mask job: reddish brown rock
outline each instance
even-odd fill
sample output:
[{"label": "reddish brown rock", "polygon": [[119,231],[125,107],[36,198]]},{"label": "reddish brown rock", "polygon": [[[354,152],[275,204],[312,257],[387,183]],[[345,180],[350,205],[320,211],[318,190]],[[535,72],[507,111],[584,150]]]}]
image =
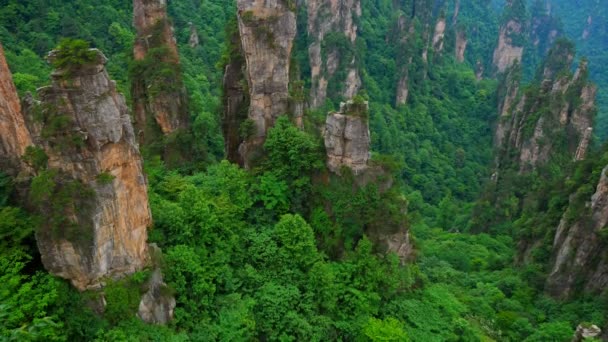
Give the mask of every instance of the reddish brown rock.
[{"label": "reddish brown rock", "polygon": [[55,185],[51,193],[31,201],[43,215],[43,223],[36,235],[43,264],[50,273],[68,279],[80,290],[102,287],[105,277],[121,277],[140,270],[148,263],[147,238],[147,229],[151,224],[151,213],[148,205],[147,184],[137,143],[124,97],[116,91],[115,83],[109,77],[105,69],[106,58],[98,50],[91,50],[94,54],[94,60],[83,65],[53,72],[51,85],[39,90],[40,103],[29,99],[26,111],[27,122],[35,142],[48,156],[48,171],[41,171],[35,182],[49,178]]},{"label": "reddish brown rock", "polygon": [[0,170],[6,171],[12,174],[17,174],[21,167],[20,157],[25,153],[26,148],[32,144],[31,138],[29,132],[26,127],[21,111],[20,101],[14,84],[12,78],[11,73],[6,62],[2,46],[0,44]]}]

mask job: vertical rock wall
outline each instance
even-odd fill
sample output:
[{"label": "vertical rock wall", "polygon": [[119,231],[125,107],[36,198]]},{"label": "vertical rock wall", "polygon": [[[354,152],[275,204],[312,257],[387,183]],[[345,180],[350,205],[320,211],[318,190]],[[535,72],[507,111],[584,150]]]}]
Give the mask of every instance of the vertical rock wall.
[{"label": "vertical rock wall", "polygon": [[39,90],[40,104],[30,99],[25,109],[28,126],[36,144],[48,155],[48,170],[40,173],[32,185],[32,196],[36,195],[36,183],[53,184],[50,193],[32,200],[43,214],[44,223],[37,233],[37,240],[43,263],[50,273],[70,280],[79,290],[101,287],[104,277],[123,276],[141,269],[148,263],[147,241],[147,229],[151,222],[151,215],[148,203],[147,186],[142,166],[142,161],[124,97],[118,93],[114,82],[110,80],[104,66],[106,59],[99,51],[93,50],[95,58],[92,62],[73,68],[55,71],[52,76],[52,84]]},{"label": "vertical rock wall", "polygon": [[368,121],[368,103],[355,103],[350,101],[342,104],[339,112],[331,113],[327,116],[325,128],[323,132],[327,154],[327,165],[330,170],[336,174],[340,174],[342,168],[346,167],[352,170],[355,175],[359,174],[368,169],[368,162],[370,158],[370,148],[371,142]]},{"label": "vertical rock wall", "polygon": [[189,127],[189,121],[187,103],[187,97],[182,79],[177,46],[173,33],[173,29],[167,15],[167,0],[133,0],[134,16],[133,22],[137,32],[137,36],[134,46],[134,57],[136,64],[135,73],[132,77],[132,86],[133,108],[137,132],[140,142],[145,145],[158,142],[164,136]]},{"label": "vertical rock wall", "polygon": [[573,47],[567,42],[560,40],[551,51],[537,81],[535,91],[520,91],[520,70],[517,66],[510,68],[504,78],[502,88],[504,89],[503,98],[499,107],[500,116],[495,138],[496,148],[506,153],[499,155],[498,168],[505,158],[511,158],[514,150],[520,172],[526,172],[546,163],[557,154],[567,156],[573,160],[579,160],[584,157],[590,142],[593,121],[595,114],[595,101],[596,87],[587,82],[587,62],[581,62],[575,75],[567,74],[573,59]]},{"label": "vertical rock wall", "polygon": [[21,167],[21,162],[20,157],[24,155],[26,148],[32,144],[31,138],[29,132],[26,127],[21,111],[20,101],[14,84],[12,78],[11,73],[6,62],[2,46],[0,44],[0,169],[16,175]]},{"label": "vertical rock wall", "polygon": [[581,217],[574,221],[568,219],[568,214],[564,216],[558,227],[554,240],[552,266],[546,285],[546,291],[552,295],[558,297],[567,298],[581,290],[594,293],[600,293],[608,287],[608,253],[606,253],[606,242],[600,233],[608,224],[608,166],[602,170],[601,178],[592,197],[586,200],[587,213],[578,213]]},{"label": "vertical rock wall", "polygon": [[521,62],[524,50],[524,37],[526,29],[525,17],[520,16],[523,14],[517,12],[523,8],[525,11],[525,5],[522,0],[509,0],[505,5],[506,18],[500,29],[497,47],[495,48],[493,56],[493,63],[498,72],[503,72],[517,61]]},{"label": "vertical rock wall", "polygon": [[239,147],[239,152],[246,167],[257,157],[263,145],[268,130],[273,126],[275,121],[279,116],[287,113],[289,105],[289,73],[291,53],[296,32],[296,23],[295,8],[290,8],[288,2],[279,0],[237,0],[238,22],[242,52],[245,58],[245,74],[249,90],[250,103],[248,115],[253,131]]},{"label": "vertical rock wall", "polygon": [[[361,15],[361,7],[360,0],[308,0],[308,33],[311,43],[309,47],[309,54],[311,70],[311,82],[310,105],[313,109],[323,105],[328,95],[328,88],[337,88],[341,89],[340,95],[347,99],[354,98],[361,86],[361,81],[354,53],[358,27],[357,20]],[[350,46],[346,49],[339,49],[336,41],[344,41],[343,46]],[[334,77],[338,73],[342,74],[343,79],[338,79]],[[327,38],[333,40],[326,43]]]}]

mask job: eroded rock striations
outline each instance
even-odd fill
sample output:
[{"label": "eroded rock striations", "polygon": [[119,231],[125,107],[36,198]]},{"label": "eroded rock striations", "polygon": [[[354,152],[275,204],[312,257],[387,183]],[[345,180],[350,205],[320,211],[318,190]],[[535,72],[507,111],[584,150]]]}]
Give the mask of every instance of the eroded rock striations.
[{"label": "eroded rock striations", "polygon": [[[249,166],[259,153],[265,140],[267,132],[273,125],[278,117],[287,113],[289,105],[289,82],[291,53],[296,32],[296,23],[295,8],[290,7],[289,2],[278,0],[261,1],[257,0],[238,0],[237,4],[238,12],[238,25],[242,51],[245,61],[245,77],[247,82],[249,93],[248,127],[245,140],[240,144],[239,152],[245,166]],[[225,79],[231,88],[235,88],[235,83]]]},{"label": "eroded rock striations", "polygon": [[368,120],[368,102],[358,103],[350,101],[342,104],[339,112],[329,113],[326,120],[326,125],[323,133],[327,155],[327,165],[330,170],[337,174],[341,174],[341,170],[344,166],[348,168],[356,175],[360,174],[368,169],[368,162],[370,159],[370,144],[371,144]]},{"label": "eroded rock striations", "polygon": [[16,175],[22,167],[21,156],[23,156],[28,146],[32,145],[30,134],[26,127],[21,111],[20,101],[7,64],[2,46],[0,44],[0,169],[13,175]]},{"label": "eroded rock striations", "polygon": [[497,166],[498,170],[502,163],[514,156],[520,172],[526,172],[546,163],[555,155],[567,156],[572,160],[579,160],[584,157],[590,142],[593,120],[595,113],[595,101],[596,87],[587,81],[587,63],[582,61],[574,76],[569,71],[574,55],[574,47],[570,42],[560,39],[552,49],[538,77],[537,83],[524,91],[520,90],[519,79],[519,69],[517,65],[510,68],[503,81],[503,99],[499,108],[500,118],[496,131],[495,142],[496,147],[500,152]]},{"label": "eroded rock striations", "polygon": [[317,108],[323,105],[328,96],[341,96],[347,99],[354,98],[361,86],[361,80],[354,52],[358,29],[357,18],[361,16],[361,7],[360,0],[308,0],[308,34],[311,41],[309,48],[309,54],[311,70],[311,82],[310,107]]},{"label": "eroded rock striations", "polygon": [[[151,215],[148,203],[147,186],[142,167],[142,161],[124,97],[117,92],[105,69],[106,58],[98,50],[91,50],[94,59],[82,65],[67,67],[53,72],[51,85],[40,89],[38,94],[40,102],[29,99],[24,109],[27,123],[35,144],[48,156],[48,168],[41,168],[32,182],[30,200],[42,212],[44,221],[36,236],[43,264],[47,270],[53,274],[69,280],[80,290],[99,288],[106,277],[120,277],[142,269],[148,263],[147,230],[151,223]],[[56,57],[56,52],[49,55],[51,60]]]},{"label": "eroded rock striations", "polygon": [[133,68],[132,85],[133,108],[136,128],[140,143],[145,145],[159,142],[163,137],[188,128],[189,120],[187,105],[187,97],[183,83],[177,47],[172,26],[167,15],[167,0],[133,0],[134,16],[133,22],[137,32],[134,50],[135,67]]},{"label": "eroded rock striations", "polygon": [[526,28],[525,15],[525,5],[523,0],[509,0],[505,5],[505,18],[499,33],[498,43],[493,55],[493,63],[498,72],[503,72],[517,61],[521,62],[524,50]]}]

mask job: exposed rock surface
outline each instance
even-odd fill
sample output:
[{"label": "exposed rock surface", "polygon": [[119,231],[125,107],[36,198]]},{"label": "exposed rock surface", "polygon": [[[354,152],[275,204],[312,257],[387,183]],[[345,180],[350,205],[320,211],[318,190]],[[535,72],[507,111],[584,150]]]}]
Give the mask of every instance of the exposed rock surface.
[{"label": "exposed rock surface", "polygon": [[[329,34],[333,34],[335,39],[338,35],[354,48],[357,37],[357,29],[356,18],[361,16],[361,9],[360,0],[308,0],[308,34],[311,41],[309,48],[309,54],[311,70],[311,83],[310,106],[316,109],[325,103],[330,82],[343,85],[341,96],[347,99],[354,98],[361,86],[361,79],[356,65],[357,61],[352,53],[338,49],[334,44],[325,47],[323,43]],[[339,69],[344,69],[346,77],[343,81],[333,77]]]},{"label": "exposed rock surface", "polygon": [[330,113],[327,118],[324,133],[325,144],[327,153],[327,165],[330,170],[335,173],[340,174],[342,167],[346,167],[352,170],[355,175],[360,174],[368,169],[368,162],[370,158],[370,144],[371,144],[368,121],[368,103],[358,104],[350,101],[346,103],[342,103],[340,111],[336,113]]},{"label": "exposed rock surface", "polygon": [[[248,118],[249,94],[246,88],[246,82],[243,70],[245,66],[245,62],[241,55],[240,48],[239,51],[232,56],[230,62],[226,65],[223,80],[223,92],[224,110],[222,120],[222,128],[224,139],[224,143],[226,158],[230,161],[241,165],[245,164],[239,151],[239,147],[244,140],[240,131],[240,126]],[[238,40],[232,44],[240,47],[240,37],[237,35],[231,39]]]},{"label": "exposed rock surface", "polygon": [[[509,15],[508,17],[501,27],[499,33],[498,43],[493,55],[493,63],[498,72],[503,72],[517,61],[521,62],[524,50],[522,37],[525,35],[525,22],[521,21],[524,19]],[[521,1],[519,0],[511,0],[506,2],[506,12],[512,11],[515,7],[520,5]]]},{"label": "exposed rock surface", "polygon": [[199,46],[200,42],[199,36],[196,27],[193,23],[190,22],[189,25],[190,29],[189,46],[192,48]]},{"label": "exposed rock surface", "polygon": [[288,2],[279,0],[237,0],[238,22],[242,50],[246,63],[246,79],[248,84],[250,101],[248,119],[253,122],[254,132],[240,145],[239,150],[245,166],[249,166],[263,145],[267,132],[271,128],[278,117],[287,113],[289,102],[289,74],[291,53],[296,32],[296,18],[293,8],[289,8]]},{"label": "exposed rock surface", "polygon": [[413,37],[415,30],[413,23],[406,15],[402,14],[397,21],[397,27],[396,31],[398,36],[396,40],[400,50],[404,51],[404,55],[399,57],[397,61],[398,65],[400,65],[400,76],[397,84],[396,93],[396,105],[401,105],[406,104],[409,97],[409,68],[414,56],[408,53],[410,49],[408,49],[408,43]]},{"label": "exposed rock surface", "polygon": [[442,17],[436,23],[433,37],[432,41],[432,45],[435,52],[443,52],[445,34],[446,26],[446,19]]},{"label": "exposed rock surface", "polygon": [[586,325],[581,324],[577,328],[574,336],[571,342],[580,342],[584,341],[588,339],[597,338],[599,337],[602,331],[600,328],[595,325]]},{"label": "exposed rock surface", "polygon": [[14,84],[12,78],[11,73],[6,62],[2,46],[0,44],[0,170],[6,171],[12,174],[17,174],[21,166],[21,162],[20,158],[25,152],[26,148],[32,144],[30,134],[26,127],[21,111],[20,101]]},{"label": "exposed rock surface", "polygon": [[[148,261],[147,244],[147,229],[151,222],[151,215],[148,203],[147,186],[142,167],[142,161],[124,97],[117,92],[105,69],[106,58],[96,49],[95,60],[74,69],[56,70],[52,76],[52,84],[39,90],[40,104],[30,100],[26,110],[26,121],[36,144],[42,148],[48,157],[48,169],[56,171],[55,188],[60,191],[78,186],[76,191],[68,192],[69,196],[59,216],[55,215],[54,207],[40,205],[45,219],[43,226],[37,233],[37,240],[43,264],[48,271],[55,275],[68,279],[80,290],[100,287],[104,277],[122,276],[142,269]],[[58,198],[52,198],[48,201],[54,204],[61,203]],[[57,217],[66,217],[68,221],[57,223]]]},{"label": "exposed rock surface", "polygon": [[588,292],[600,293],[608,287],[608,253],[606,253],[606,241],[600,232],[605,230],[608,224],[608,166],[603,171],[595,192],[587,204],[588,213],[581,213],[580,218],[571,223],[566,214],[560,223],[554,238],[552,268],[546,284],[546,291],[554,296],[566,298],[572,295],[577,291],[583,289]]},{"label": "exposed rock surface", "polygon": [[[134,49],[134,58],[138,63],[137,74],[133,75],[132,92],[134,117],[140,142],[145,145],[156,142],[164,135],[168,135],[179,130],[187,129],[189,125],[187,106],[187,97],[181,76],[177,46],[173,33],[173,29],[167,16],[167,5],[166,0],[134,0],[134,23],[137,33]],[[162,135],[158,137],[158,130]]]},{"label": "exposed rock surface", "polygon": [[467,47],[468,42],[466,34],[467,33],[461,30],[458,30],[456,33],[455,53],[455,57],[458,62],[464,62],[466,49]]},{"label": "exposed rock surface", "polygon": [[[155,268],[147,285],[148,291],[143,295],[138,308],[138,317],[145,322],[151,324],[167,324],[173,319],[174,311],[176,304],[176,300],[170,292],[167,286],[164,282],[160,268]],[[161,254],[160,250],[155,244],[151,244],[150,247],[151,257],[154,258],[154,254]]]},{"label": "exposed rock surface", "polygon": [[[546,163],[555,154],[566,155],[573,160],[584,157],[590,142],[593,119],[595,114],[595,101],[596,87],[587,82],[587,64],[583,61],[574,75],[567,73],[574,54],[567,42],[560,42],[552,49],[541,73],[541,80],[537,80],[538,90],[534,93],[519,91],[519,67],[512,67],[505,76],[502,87],[504,91],[499,111],[500,117],[496,131],[495,144],[498,150],[503,150],[503,154],[499,155],[498,166],[507,158],[511,158],[514,150],[521,173]],[[565,147],[557,150],[560,145]]]}]

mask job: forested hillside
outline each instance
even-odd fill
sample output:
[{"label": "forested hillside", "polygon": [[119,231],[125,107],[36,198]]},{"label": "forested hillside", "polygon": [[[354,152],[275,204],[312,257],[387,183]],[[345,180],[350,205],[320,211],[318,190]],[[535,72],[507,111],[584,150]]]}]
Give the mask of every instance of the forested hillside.
[{"label": "forested hillside", "polygon": [[607,4],[596,0],[572,1],[289,0],[272,1],[236,0],[52,0],[0,0],[0,341],[590,341],[608,339],[608,154],[602,143],[607,131]]}]

